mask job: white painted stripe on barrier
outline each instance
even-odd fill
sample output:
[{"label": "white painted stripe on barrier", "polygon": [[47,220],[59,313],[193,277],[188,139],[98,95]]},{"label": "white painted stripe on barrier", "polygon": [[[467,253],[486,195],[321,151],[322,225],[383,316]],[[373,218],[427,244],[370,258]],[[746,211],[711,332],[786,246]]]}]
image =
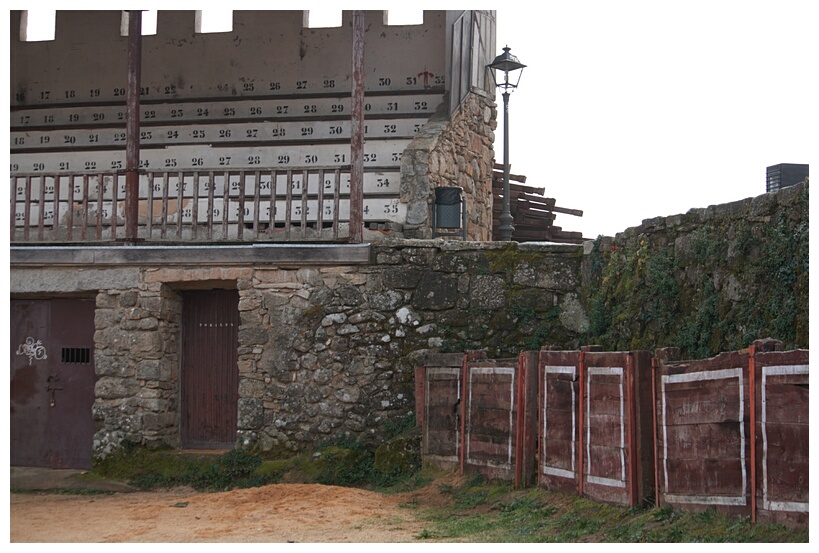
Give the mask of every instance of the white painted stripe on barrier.
[{"label": "white painted stripe on barrier", "polygon": [[[576,429],[576,395],[574,386],[571,386],[572,404],[572,417],[571,462],[571,470],[562,469],[546,465],[546,448],[545,443],[547,432],[547,418],[546,413],[548,392],[547,390],[548,380],[544,375],[543,419],[543,428],[544,444],[542,473],[569,478],[574,478],[576,475],[575,459],[576,455],[575,449],[576,445],[575,435]],[[577,370],[575,366],[544,366],[544,372],[546,375],[551,374],[568,374],[575,378]]]},{"label": "white painted stripe on barrier", "polygon": [[626,471],[624,452],[625,444],[624,390],[623,373],[623,367],[588,367],[587,372],[586,394],[590,399],[590,388],[591,376],[601,375],[618,376],[619,380],[620,404],[620,447],[621,469],[621,480],[599,477],[591,475],[590,430],[590,408],[586,408],[587,446],[587,464],[586,468],[589,482],[613,487],[625,487]]},{"label": "white painted stripe on barrier", "polygon": [[742,368],[735,368],[731,369],[723,369],[712,371],[705,371],[686,373],[675,375],[664,375],[662,380],[671,383],[690,382],[721,379],[737,377],[737,376],[741,377],[742,372]]},{"label": "white painted stripe on barrier", "polygon": [[[702,371],[672,375],[663,375],[661,388],[663,425],[663,458],[665,491],[664,495],[667,501],[681,503],[697,503],[713,505],[746,505],[747,475],[745,464],[745,449],[744,416],[744,387],[742,375],[743,368],[733,368],[710,371]],[[668,494],[668,436],[666,390],[667,384],[725,379],[738,378],[739,396],[739,405],[740,455],[740,460],[742,475],[742,483],[741,496],[689,496]]]},{"label": "white painted stripe on barrier", "polygon": [[772,511],[802,512],[809,512],[809,502],[775,502],[765,501],[765,508]]},{"label": "white painted stripe on barrier", "polygon": [[541,471],[543,474],[573,479],[576,475],[576,472],[573,470],[569,470],[561,469],[545,465],[541,465]]},{"label": "white painted stripe on barrier", "polygon": [[608,486],[608,487],[625,488],[625,481],[623,480],[614,479],[588,475],[587,478],[587,482],[593,484]]},{"label": "white painted stripe on barrier", "polygon": [[795,512],[809,512],[809,502],[793,502],[771,501],[768,496],[768,465],[767,456],[768,452],[767,435],[767,377],[772,376],[781,376],[804,375],[809,374],[809,365],[781,365],[777,366],[763,366],[762,371],[761,393],[762,401],[761,425],[763,441],[762,483],[763,489],[763,507],[769,510]]},{"label": "white painted stripe on barrier", "polygon": [[665,500],[670,503],[695,504],[714,505],[737,506],[743,506],[747,504],[745,496],[710,496],[688,495],[677,495],[665,494]]},{"label": "white painted stripe on barrier", "polygon": [[471,422],[472,392],[473,387],[472,382],[472,376],[475,374],[507,374],[511,375],[510,390],[509,424],[510,431],[508,441],[508,464],[511,465],[513,455],[512,436],[514,429],[513,419],[514,401],[515,367],[471,367],[469,370],[469,401],[468,408],[469,418],[467,426],[466,447],[466,457],[470,463],[487,466],[496,466],[504,468],[510,468],[496,463],[478,461],[470,459]]}]

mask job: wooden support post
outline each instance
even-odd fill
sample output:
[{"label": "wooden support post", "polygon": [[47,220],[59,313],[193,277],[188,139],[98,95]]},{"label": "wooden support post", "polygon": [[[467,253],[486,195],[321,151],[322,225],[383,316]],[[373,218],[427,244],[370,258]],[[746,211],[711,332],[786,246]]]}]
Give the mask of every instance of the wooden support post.
[{"label": "wooden support post", "polygon": [[[129,19],[127,49],[126,128],[126,179],[125,202],[125,239],[129,244],[137,241],[139,191],[139,177],[138,172],[140,155],[139,103],[141,76],[141,10],[129,10]],[[113,186],[116,187],[116,178]],[[117,209],[115,204],[112,209]]]},{"label": "wooden support post", "polygon": [[658,437],[657,402],[656,380],[658,371],[658,366],[660,362],[655,355],[651,361],[651,377],[652,399],[652,429],[654,453],[654,461],[653,465],[654,472],[655,494],[655,506],[660,507],[659,464],[661,459],[658,447]]},{"label": "wooden support post", "polygon": [[362,10],[354,10],[352,17],[352,95],[351,102],[352,108],[351,131],[351,165],[349,239],[350,243],[363,243],[363,196],[364,98],[365,83],[364,78],[364,16]]},{"label": "wooden support post", "polygon": [[584,477],[583,466],[584,458],[583,454],[584,434],[584,417],[585,403],[584,399],[585,387],[585,352],[581,350],[579,362],[579,382],[578,405],[578,444],[577,452],[578,460],[578,495],[583,496],[583,481]]},{"label": "wooden support post", "polygon": [[758,349],[755,342],[749,348],[749,390],[750,426],[749,430],[750,452],[750,486],[751,522],[756,523],[757,507],[756,495],[757,483],[757,474],[756,469],[757,465],[756,444],[756,405],[757,401],[756,394],[756,368],[755,357]]}]

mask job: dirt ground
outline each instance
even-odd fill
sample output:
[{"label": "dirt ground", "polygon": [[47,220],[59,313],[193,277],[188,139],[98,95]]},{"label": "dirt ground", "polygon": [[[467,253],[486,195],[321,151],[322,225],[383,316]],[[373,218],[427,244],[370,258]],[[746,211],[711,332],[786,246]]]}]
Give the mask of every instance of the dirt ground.
[{"label": "dirt ground", "polygon": [[362,543],[413,542],[424,526],[415,509],[399,505],[415,502],[422,496],[433,492],[429,489],[398,495],[387,495],[356,489],[331,486],[299,484],[277,484],[269,486],[218,493],[201,493],[188,489],[153,492],[118,493],[111,495],[73,495],[36,493],[10,494],[10,542],[70,542],[293,542],[298,543],[343,542]]}]

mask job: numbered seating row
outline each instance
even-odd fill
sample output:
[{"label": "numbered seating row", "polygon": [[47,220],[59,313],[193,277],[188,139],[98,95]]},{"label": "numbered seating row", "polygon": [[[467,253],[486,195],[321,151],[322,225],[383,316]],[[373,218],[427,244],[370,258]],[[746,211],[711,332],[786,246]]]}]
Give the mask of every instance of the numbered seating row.
[{"label": "numbered seating row", "polygon": [[[157,123],[224,122],[235,120],[265,121],[274,120],[288,120],[321,117],[350,118],[350,95],[337,97],[270,99],[213,100],[193,103],[177,102],[146,104],[140,105],[140,121],[142,126]],[[85,126],[97,126],[105,124],[126,125],[126,108],[124,104],[115,105],[51,106],[36,108],[29,107],[11,111],[10,124],[12,129],[43,127],[58,128]],[[364,108],[365,117],[380,116],[430,116],[443,100],[442,94],[412,94],[408,95],[366,96]]]},{"label": "numbered seating row", "polygon": [[[244,147],[176,146],[141,150],[139,168],[145,170],[234,170],[285,169],[290,167],[319,166],[344,166],[350,163],[350,145],[346,143],[326,143],[307,145],[287,145]],[[27,174],[66,174],[124,170],[126,166],[125,151],[102,150],[98,151],[70,151],[51,153],[12,153],[10,157],[10,171],[12,176],[23,176]],[[402,153],[409,143],[410,139],[389,140],[373,140],[366,142],[363,156],[364,167],[399,167]]]},{"label": "numbered seating row", "polygon": [[[349,140],[351,135],[351,121],[255,122],[231,123],[216,125],[191,125],[143,127],[140,131],[140,145],[145,146],[156,146],[186,144],[220,144],[275,142],[312,142],[326,140]],[[11,132],[11,150],[16,151],[91,148],[126,146],[126,132],[120,128],[69,129]],[[364,125],[364,138],[412,138],[427,120],[413,117],[412,119],[384,119],[369,121]]]},{"label": "numbered seating row", "polygon": [[[275,178],[275,196],[297,196],[335,195],[337,187],[339,195],[350,195],[350,169],[338,170],[338,183],[335,172],[332,168],[325,171],[307,173],[297,170],[245,172],[157,172],[139,175],[139,198],[143,199],[164,197],[175,198],[203,198],[211,195],[218,198],[226,195],[225,182],[228,182],[227,197],[238,197],[243,189],[244,197],[270,197]],[[81,175],[13,177],[12,184],[17,202],[25,202],[27,191],[30,202],[40,202],[41,198],[48,202],[57,199],[78,201],[106,199],[125,198],[126,175],[96,175],[85,177]],[[365,171],[363,178],[363,190],[365,195],[397,195],[400,191],[400,173],[396,171]]]},{"label": "numbered seating row", "polygon": [[[350,221],[350,200],[346,198],[317,200],[267,200],[251,201],[226,200],[219,198],[194,200],[186,198],[181,201],[172,198],[165,200],[139,201],[140,225],[147,224],[149,217],[153,225],[161,225],[163,221],[175,225],[181,217],[181,222],[189,225],[195,220],[198,224],[213,223],[260,223],[265,224],[308,222],[313,223],[321,219],[328,222],[335,220],[343,222]],[[14,212],[15,227],[44,225],[48,226],[65,225],[69,215],[77,226],[111,225],[113,220],[125,221],[124,201],[92,201],[79,204],[60,201],[56,210],[53,202],[44,204],[16,204]],[[382,197],[370,197],[363,200],[363,218],[365,222],[403,221],[406,215],[406,206],[396,198]],[[53,219],[58,212],[58,220]]]}]

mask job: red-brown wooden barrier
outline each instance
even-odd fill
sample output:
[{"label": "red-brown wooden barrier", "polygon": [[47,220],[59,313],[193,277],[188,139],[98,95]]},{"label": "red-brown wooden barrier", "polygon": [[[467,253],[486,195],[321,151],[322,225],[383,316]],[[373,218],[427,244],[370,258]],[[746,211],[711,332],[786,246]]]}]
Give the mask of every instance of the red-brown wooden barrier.
[{"label": "red-brown wooden barrier", "polygon": [[537,415],[531,412],[536,408],[536,364],[528,361],[532,356],[528,355],[517,359],[495,360],[468,360],[465,365],[462,428],[462,457],[461,470],[478,472],[490,479],[515,481],[519,485],[526,485],[534,481],[534,434],[532,430]]},{"label": "red-brown wooden barrier", "polygon": [[650,382],[651,356],[647,351],[632,352],[581,352],[580,377],[582,388],[580,395],[580,445],[579,452],[582,475],[579,492],[593,499],[630,506],[637,506],[654,493],[653,468],[654,464],[651,416],[651,386]]},{"label": "red-brown wooden barrier", "polygon": [[536,483],[543,488],[577,493],[600,501],[635,506],[654,495],[656,504],[697,511],[713,508],[727,513],[794,525],[808,524],[808,350],[776,351],[782,343],[769,340],[755,342],[749,349],[694,361],[668,361],[668,350],[658,350],[654,358],[647,352],[564,351],[525,352],[516,360],[487,360],[478,352],[429,358],[427,366],[416,371],[417,413],[423,432],[422,450],[425,462],[482,473],[490,479],[513,480],[518,487]]},{"label": "red-brown wooden barrier", "polygon": [[749,435],[750,400],[747,374],[749,355],[745,352],[729,352],[710,359],[655,363],[655,396],[657,451],[657,505],[667,504],[695,511],[713,508],[733,514],[745,516],[750,515],[749,471],[747,461],[750,454]]},{"label": "red-brown wooden barrier", "polygon": [[579,462],[579,382],[581,351],[551,351],[545,350],[540,352],[539,369],[539,459],[538,482],[540,486],[549,489],[570,492],[579,492],[578,466]]},{"label": "red-brown wooden barrier", "polygon": [[470,353],[430,354],[425,357],[425,366],[416,369],[415,376],[416,420],[422,431],[422,458],[424,463],[433,463],[442,468],[461,468],[461,436],[462,428],[461,423],[463,408],[461,403],[465,365],[467,360],[484,358],[485,354],[481,352]]},{"label": "red-brown wooden barrier", "polygon": [[808,494],[809,460],[809,354],[808,350],[780,351],[763,351],[759,342],[750,347],[749,375],[754,396],[751,406],[751,419],[754,423],[751,428],[752,513],[754,520],[780,523],[795,526],[807,525],[809,508]]}]

